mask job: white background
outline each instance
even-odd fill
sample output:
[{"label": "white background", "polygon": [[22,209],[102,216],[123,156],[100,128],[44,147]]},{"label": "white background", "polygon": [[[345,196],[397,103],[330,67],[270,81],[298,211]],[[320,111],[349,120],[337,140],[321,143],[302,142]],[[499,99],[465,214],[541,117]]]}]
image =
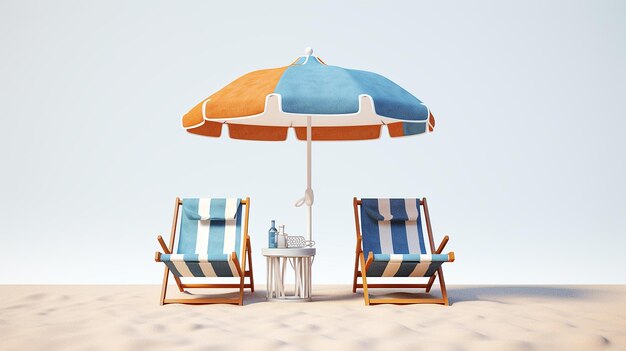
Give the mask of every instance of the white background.
[{"label": "white background", "polygon": [[373,71],[390,78],[429,105],[438,121],[434,134],[416,137],[378,140],[359,142],[320,142],[314,144],[313,182],[316,193],[314,232],[318,253],[314,268],[314,283],[351,283],[355,242],[352,197],[428,197],[437,242],[447,233],[458,260],[445,266],[447,283],[626,283],[623,259],[626,233],[625,139],[626,59],[626,6],[621,1],[505,2],[329,2],[89,1],[1,1],[0,6],[0,243],[3,265],[0,283],[160,283],[163,265],[153,262],[157,232],[168,238],[174,197],[251,196],[252,202],[250,227],[256,278],[263,283],[266,269],[259,250],[266,245],[270,218],[287,225],[288,233],[303,234],[306,210],[292,207],[305,189],[305,144],[292,137],[281,144],[195,137],[181,129],[181,116],[200,101],[247,71],[288,65],[310,45],[327,64]]}]

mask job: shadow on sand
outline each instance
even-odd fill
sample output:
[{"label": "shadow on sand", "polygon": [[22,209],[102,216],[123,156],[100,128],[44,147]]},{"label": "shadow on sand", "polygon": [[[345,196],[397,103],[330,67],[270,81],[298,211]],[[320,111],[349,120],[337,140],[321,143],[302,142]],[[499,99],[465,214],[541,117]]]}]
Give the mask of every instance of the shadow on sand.
[{"label": "shadow on sand", "polygon": [[453,286],[448,288],[448,294],[450,303],[470,301],[485,301],[502,302],[508,298],[530,298],[553,299],[587,299],[593,297],[598,297],[602,292],[595,290],[591,287],[557,286],[535,286],[497,285],[495,286]]},{"label": "shadow on sand", "polygon": [[[470,286],[458,285],[448,286],[448,295],[450,305],[461,302],[480,301],[487,301],[507,304],[507,300],[514,298],[543,299],[574,299],[578,300],[587,299],[607,298],[610,293],[605,290],[594,289],[593,286],[543,286],[521,285],[474,285]],[[312,302],[341,301],[348,301],[363,302],[363,289],[358,289],[356,294],[352,293],[351,286],[341,286],[334,286],[329,291],[328,287],[314,288]],[[407,298],[417,298],[440,297],[442,292],[434,287],[430,294],[425,294],[423,290],[399,289],[378,289],[370,291],[370,297]],[[261,285],[252,295],[247,289],[244,296],[243,304],[248,305],[265,302],[266,291]],[[209,297],[237,297],[236,293],[217,293]],[[202,294],[196,294],[182,293],[190,297],[202,297]]]}]

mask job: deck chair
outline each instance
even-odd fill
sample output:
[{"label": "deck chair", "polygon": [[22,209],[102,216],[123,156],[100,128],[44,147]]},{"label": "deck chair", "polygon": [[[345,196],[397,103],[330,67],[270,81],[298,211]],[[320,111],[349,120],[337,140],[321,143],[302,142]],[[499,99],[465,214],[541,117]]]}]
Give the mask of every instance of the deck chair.
[{"label": "deck chair", "polygon": [[[447,235],[435,251],[426,198],[421,199],[358,199],[354,197],[353,202],[357,239],[353,286],[353,292],[356,293],[357,288],[362,288],[366,305],[387,303],[394,304],[430,303],[448,305],[448,298],[441,266],[445,262],[451,262],[455,260],[454,252],[441,254],[449,239]],[[425,288],[428,294],[437,276],[440,283],[442,298],[369,298],[368,288]],[[366,279],[375,277],[429,277],[428,283],[422,284],[404,282],[399,284],[368,284]],[[426,241],[423,234],[422,217],[425,221],[428,236]],[[419,209],[423,206],[423,216]],[[358,283],[359,276],[362,283]]]},{"label": "deck chair", "polygon": [[[199,304],[220,303],[243,305],[244,288],[249,288],[254,293],[250,240],[248,233],[248,223],[250,199],[226,199],[222,198],[204,199],[191,198],[182,200],[176,197],[174,215],[169,246],[166,246],[160,234],[157,239],[164,253],[155,252],[155,261],[165,263],[165,269],[160,300],[161,305],[171,303]],[[172,273],[179,290],[183,293],[186,289],[201,288],[239,288],[239,296],[235,298],[206,298],[166,299],[169,272]],[[180,279],[187,277],[239,277],[239,283],[218,284],[183,284]],[[181,205],[179,238],[175,254],[173,250]],[[245,215],[242,216],[242,206],[246,206]],[[244,282],[245,277],[249,277],[249,283]],[[247,262],[249,270],[244,270]]]}]

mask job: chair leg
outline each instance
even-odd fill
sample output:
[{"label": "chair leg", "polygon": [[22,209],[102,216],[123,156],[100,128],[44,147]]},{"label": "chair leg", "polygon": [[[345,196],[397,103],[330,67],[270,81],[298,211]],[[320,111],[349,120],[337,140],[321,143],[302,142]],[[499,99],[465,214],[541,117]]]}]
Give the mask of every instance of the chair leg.
[{"label": "chair leg", "polygon": [[426,289],[426,293],[429,293],[431,289],[435,279],[437,275],[437,271],[436,273],[432,275],[429,279]]},{"label": "chair leg", "polygon": [[166,296],[167,286],[169,273],[169,269],[166,267],[165,266],[163,281],[160,299],[160,305],[164,305],[164,303]]},{"label": "chair leg", "polygon": [[439,280],[440,281],[440,285],[442,296],[443,302],[444,300],[444,305],[449,306],[449,302],[447,294],[447,292],[443,275],[441,266],[437,271]]},{"label": "chair leg", "polygon": [[353,282],[353,287],[352,289],[353,293],[356,293],[357,287],[358,266],[359,262],[359,256],[358,252],[355,256],[355,264]]},{"label": "chair leg", "polygon": [[243,305],[244,288],[245,274],[241,276],[240,280],[239,297],[239,303],[238,303],[240,306]]},{"label": "chair leg", "polygon": [[367,284],[367,279],[365,269],[365,262],[363,253],[360,253],[359,256],[361,264],[362,269],[363,267],[362,279],[363,291],[365,303],[366,307],[370,305],[370,301]]},{"label": "chair leg", "polygon": [[248,256],[248,260],[247,260],[250,274],[250,278],[249,276],[251,287],[251,293],[254,293],[254,282],[252,264],[251,249],[249,239],[248,242],[247,248]]}]

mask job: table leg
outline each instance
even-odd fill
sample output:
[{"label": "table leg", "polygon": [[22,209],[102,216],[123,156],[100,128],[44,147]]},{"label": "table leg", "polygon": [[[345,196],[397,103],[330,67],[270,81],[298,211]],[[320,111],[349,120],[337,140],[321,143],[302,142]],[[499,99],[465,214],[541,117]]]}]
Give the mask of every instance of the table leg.
[{"label": "table leg", "polygon": [[299,286],[300,278],[299,274],[298,273],[298,259],[294,257],[292,259],[294,271],[295,274],[294,275],[295,280],[294,287],[294,296],[299,296],[300,292]]},{"label": "table leg", "polygon": [[307,272],[307,258],[303,258],[302,267],[303,290],[302,298],[307,298],[308,294],[308,287],[307,283],[308,279]]},{"label": "table leg", "polygon": [[306,261],[305,268],[306,271],[305,274],[306,293],[304,297],[306,298],[310,298],[311,296],[311,277],[312,279],[311,270],[312,263],[311,261],[311,257],[306,257],[305,260]]},{"label": "table leg", "polygon": [[305,278],[303,274],[304,273],[303,268],[304,270],[303,262],[304,264],[304,258],[300,257],[298,259],[298,268],[299,282],[300,298],[304,298],[304,297],[306,293],[304,282],[305,284]]},{"label": "table leg", "polygon": [[279,297],[285,297],[285,287],[284,283],[283,276],[280,271],[280,259],[279,257],[276,263],[276,274],[278,277],[277,281],[278,283],[278,291]]},{"label": "table leg", "polygon": [[305,281],[303,273],[304,273],[304,258],[300,257],[298,259],[298,264],[299,270],[298,268],[300,291],[300,296],[302,299],[305,295],[305,284],[304,286]]},{"label": "table leg", "polygon": [[280,274],[280,258],[276,258],[274,264],[275,262],[274,280],[275,278],[276,286],[276,297],[279,298],[281,297],[281,286],[282,278]]},{"label": "table leg", "polygon": [[286,268],[286,264],[288,259],[286,256],[285,258],[283,258],[281,275],[282,289],[282,295],[284,298],[285,294],[284,281]]},{"label": "table leg", "polygon": [[279,286],[279,276],[277,270],[277,266],[278,266],[276,257],[272,257],[272,281],[273,297],[278,298],[280,293]]},{"label": "table leg", "polygon": [[266,298],[271,298],[271,278],[270,280],[271,275],[271,271],[270,256],[266,257],[266,270],[267,274],[266,281]]},{"label": "table leg", "polygon": [[274,265],[275,258],[271,256],[270,261],[270,267],[268,271],[268,275],[270,276],[270,282],[271,296],[269,297],[273,298],[275,297],[276,289],[275,280]]}]

